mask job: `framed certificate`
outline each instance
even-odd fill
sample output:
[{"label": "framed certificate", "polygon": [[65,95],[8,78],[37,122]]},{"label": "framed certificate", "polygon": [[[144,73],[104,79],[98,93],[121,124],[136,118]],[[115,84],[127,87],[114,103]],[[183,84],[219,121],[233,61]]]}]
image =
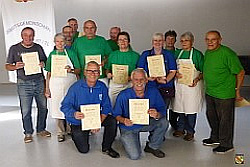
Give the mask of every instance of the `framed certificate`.
[{"label": "framed certificate", "polygon": [[149,116],[148,112],[149,106],[149,99],[129,99],[129,108],[130,120],[134,123],[132,124],[136,124],[149,125]]},{"label": "framed certificate", "polygon": [[[86,55],[85,58],[85,64],[86,64],[91,61],[94,61],[98,63],[99,65],[101,65],[101,55]],[[100,66],[100,71],[100,75],[102,75],[102,67]]]},{"label": "framed certificate", "polygon": [[54,77],[67,77],[67,69],[64,68],[67,66],[67,56],[52,55],[51,73],[51,76]]},{"label": "framed certificate", "polygon": [[40,60],[39,62],[39,57],[38,52],[31,52],[27,53],[23,53],[21,54],[23,63],[25,64],[24,67],[24,69],[25,75],[29,75],[41,73],[41,67],[39,66]]},{"label": "framed certificate", "polygon": [[119,84],[124,84],[128,83],[128,65],[120,65],[112,64],[113,81],[113,82]]},{"label": "framed certificate", "polygon": [[92,104],[88,105],[81,105],[80,108],[81,112],[84,114],[84,118],[81,120],[82,124],[82,130],[88,130],[101,128],[101,124],[100,111],[100,104]]},{"label": "framed certificate", "polygon": [[193,83],[194,73],[194,68],[195,70],[194,64],[179,62],[178,65],[179,69],[178,70],[179,72],[182,76],[182,78],[178,78],[177,82],[181,84],[190,85],[194,84]]},{"label": "framed certificate", "polygon": [[148,64],[149,74],[150,77],[161,77],[166,76],[166,72],[165,67],[163,55],[155,55],[147,57]]}]

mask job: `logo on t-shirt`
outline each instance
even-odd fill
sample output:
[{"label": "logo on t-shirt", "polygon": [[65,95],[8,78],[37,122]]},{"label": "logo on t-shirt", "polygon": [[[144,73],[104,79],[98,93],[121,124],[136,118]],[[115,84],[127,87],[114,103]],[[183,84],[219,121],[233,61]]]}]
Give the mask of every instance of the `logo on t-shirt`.
[{"label": "logo on t-shirt", "polygon": [[102,94],[99,94],[99,100],[102,100]]}]

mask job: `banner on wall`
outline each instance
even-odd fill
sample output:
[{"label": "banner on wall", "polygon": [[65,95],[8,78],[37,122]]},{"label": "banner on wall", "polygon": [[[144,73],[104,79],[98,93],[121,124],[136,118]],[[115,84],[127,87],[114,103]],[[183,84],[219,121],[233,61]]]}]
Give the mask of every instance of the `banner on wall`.
[{"label": "banner on wall", "polygon": [[[2,0],[2,15],[4,31],[5,39],[6,51],[7,55],[10,47],[15,44],[21,41],[21,30],[26,27],[32,27],[35,31],[34,42],[40,44],[43,48],[47,56],[52,50],[54,46],[53,40],[55,32],[55,26],[54,11],[53,7],[52,0]],[[9,82],[16,82],[16,71],[9,71]]]}]

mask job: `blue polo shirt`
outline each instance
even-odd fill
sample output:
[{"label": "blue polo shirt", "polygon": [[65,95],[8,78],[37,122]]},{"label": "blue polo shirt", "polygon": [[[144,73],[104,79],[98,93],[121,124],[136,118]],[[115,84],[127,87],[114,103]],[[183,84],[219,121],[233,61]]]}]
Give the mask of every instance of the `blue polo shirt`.
[{"label": "blue polo shirt", "polygon": [[[177,70],[176,60],[175,60],[174,56],[170,51],[163,49],[161,54],[162,54],[164,58],[165,69],[167,74],[168,74],[170,70]],[[148,56],[152,56],[155,55],[154,48],[150,49],[152,50],[147,50],[142,53],[138,62],[137,67],[142,68],[146,71],[149,76],[149,72],[147,58]],[[174,85],[174,79],[172,79],[172,80],[165,84],[159,84],[155,81],[149,81],[148,85],[158,87],[158,88],[165,87],[173,87]]]},{"label": "blue polo shirt", "polygon": [[[133,88],[129,88],[120,92],[120,93],[117,98],[115,106],[113,111],[113,115],[114,117],[121,116],[125,118],[129,118],[129,99],[142,99],[139,97],[137,97],[135,91],[134,92]],[[162,116],[165,116],[166,114],[166,110],[165,103],[157,88],[153,87],[150,87],[146,86],[143,99],[149,99],[149,108],[153,108],[157,110],[157,112],[160,112]],[[135,124],[132,126],[125,126],[124,124],[120,123],[119,122],[119,126],[122,128],[130,130],[132,130],[146,125],[141,125]]]},{"label": "blue polo shirt", "polygon": [[61,104],[61,110],[64,114],[67,121],[72,124],[75,125],[80,125],[82,120],[78,120],[74,118],[74,114],[76,111],[80,111],[80,105],[95,104],[100,104],[100,108],[101,108],[100,114],[104,114],[107,115],[112,112],[110,111],[112,110],[110,100],[108,94],[108,90],[104,83],[100,81],[97,81],[95,86],[93,87],[89,87],[86,82],[85,80],[81,79],[73,84],[69,89]]}]

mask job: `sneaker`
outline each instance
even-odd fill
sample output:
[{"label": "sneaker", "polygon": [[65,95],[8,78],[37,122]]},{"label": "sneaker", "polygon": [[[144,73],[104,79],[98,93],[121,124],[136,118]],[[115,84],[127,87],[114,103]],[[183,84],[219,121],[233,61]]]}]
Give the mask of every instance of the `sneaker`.
[{"label": "sneaker", "polygon": [[37,132],[37,136],[38,135],[42,137],[51,137],[51,133],[48,131],[44,130],[40,132]]},{"label": "sneaker", "polygon": [[65,135],[58,135],[57,138],[58,142],[62,142],[65,141]]},{"label": "sneaker", "polygon": [[210,138],[206,139],[205,139],[201,142],[203,142],[203,145],[210,146],[217,145],[221,144],[219,142],[215,141]]},{"label": "sneaker", "polygon": [[102,153],[108,155],[113,158],[119,158],[120,157],[119,153],[114,150],[111,148],[110,149],[104,150],[102,150]]},{"label": "sneaker", "polygon": [[227,147],[219,146],[215,148],[214,147],[213,152],[214,152],[218,154],[227,154],[225,153],[230,152],[234,150],[234,148],[232,147]]},{"label": "sneaker", "polygon": [[180,137],[184,135],[186,133],[184,131],[176,130],[173,134],[174,137]]},{"label": "sneaker", "polygon": [[26,134],[24,138],[24,142],[27,143],[29,143],[33,141],[32,135],[30,134]]},{"label": "sneaker", "polygon": [[194,138],[194,134],[188,133],[184,136],[184,138],[183,139],[187,141],[192,141]]},{"label": "sneaker", "polygon": [[158,149],[153,149],[148,146],[148,142],[147,142],[145,147],[144,150],[146,152],[151,153],[155,156],[159,158],[161,158],[165,157],[165,153]]}]

